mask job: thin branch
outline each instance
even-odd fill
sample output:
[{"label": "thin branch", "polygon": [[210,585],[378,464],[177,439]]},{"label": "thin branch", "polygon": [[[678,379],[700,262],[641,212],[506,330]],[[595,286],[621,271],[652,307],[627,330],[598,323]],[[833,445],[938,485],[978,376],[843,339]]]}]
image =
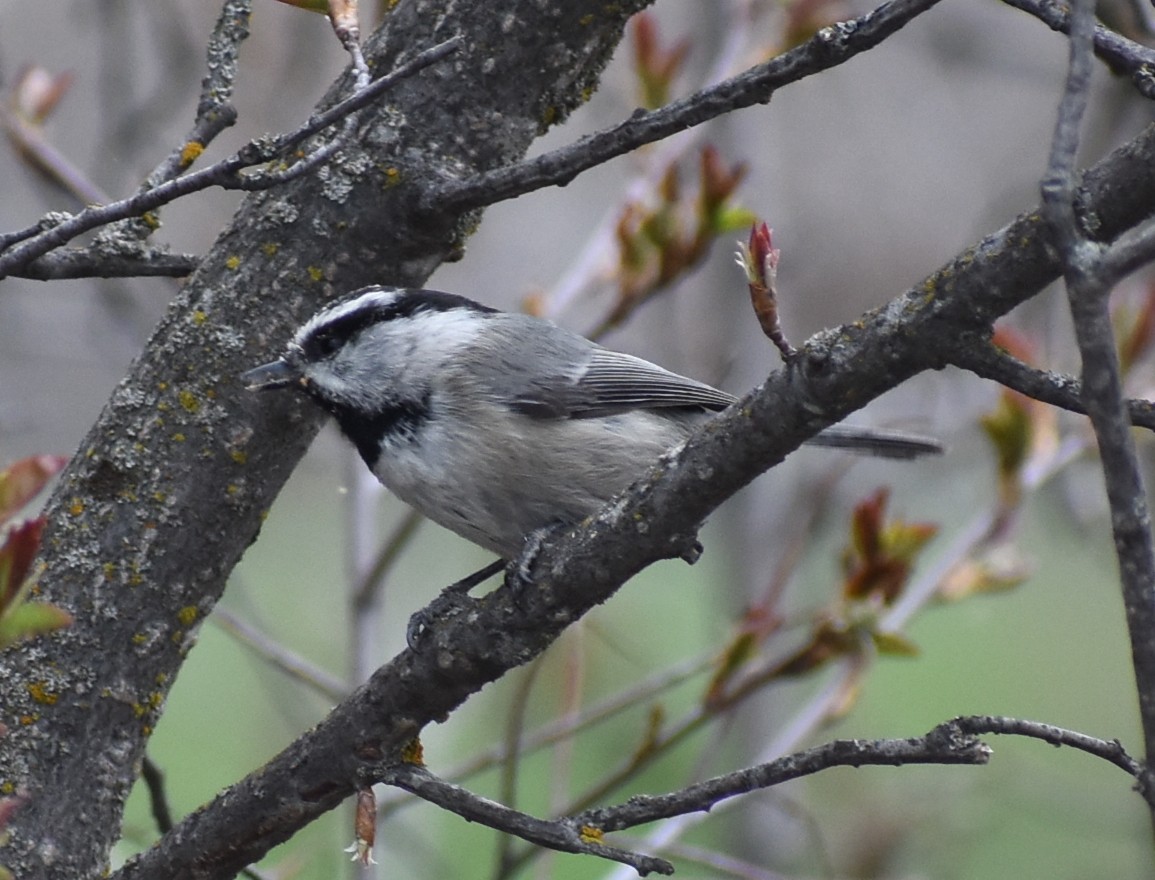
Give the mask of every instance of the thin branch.
[{"label": "thin branch", "polygon": [[174,826],[165,788],[164,775],[159,766],[146,754],[143,758],[141,764],[141,777],[145,784],[148,792],[150,806],[159,834],[165,834]]},{"label": "thin branch", "polygon": [[1128,754],[1118,740],[1105,740],[1045,723],[1000,716],[981,716],[963,716],[952,720],[949,724],[968,734],[979,735],[988,733],[1021,736],[1038,739],[1055,746],[1071,747],[1103,759],[1123,770],[1131,776],[1140,779],[1144,769],[1142,763]]},{"label": "thin branch", "polygon": [[839,65],[858,54],[872,48],[935,5],[939,0],[889,0],[861,17],[823,28],[807,42],[747,71],[652,112],[639,111],[617,125],[581,139],[572,144],[527,161],[462,180],[447,180],[439,187],[428,190],[422,205],[429,212],[455,214],[489,205],[549,186],[565,186],[582,172],[645,145],[739,109],[768,102],[778,88]]},{"label": "thin branch", "polygon": [[948,723],[935,728],[923,737],[906,739],[862,740],[837,740],[760,765],[713,778],[664,795],[631,797],[626,803],[613,807],[592,809],[571,817],[569,821],[591,826],[606,832],[616,831],[691,812],[707,811],[720,801],[839,766],[903,766],[909,764],[984,765],[990,761],[991,749],[976,738],[960,731]]},{"label": "thin branch", "polygon": [[398,786],[452,812],[550,849],[598,855],[628,864],[645,873],[640,865],[646,857],[597,844],[601,833],[619,831],[668,818],[707,811],[724,800],[839,766],[902,766],[910,764],[987,765],[993,751],[975,736],[981,733],[1017,735],[1040,739],[1053,745],[1069,746],[1102,758],[1137,778],[1142,772],[1142,765],[1127,754],[1120,744],[1038,722],[995,716],[963,716],[937,726],[923,737],[869,741],[852,740],[835,741],[749,768],[723,775],[662,795],[633,797],[623,804],[593,809],[551,821],[541,820],[508,808],[437,778],[426,769],[406,763],[386,768],[376,780]]},{"label": "thin branch", "polygon": [[1112,286],[1129,274],[1151,263],[1155,258],[1155,221],[1150,221],[1124,233],[1116,239],[1102,256],[1100,269],[1108,286]]},{"label": "thin branch", "polygon": [[257,174],[241,174],[245,169],[274,161],[307,139],[366,106],[390,88],[456,51],[460,39],[452,38],[424,51],[354,95],[311,117],[294,131],[278,136],[253,140],[231,156],[212,165],[161,184],[155,188],[108,205],[91,207],[73,216],[63,215],[64,219],[33,235],[0,257],[0,278],[5,277],[30,262],[83,233],[112,222],[140,215],[192,193],[215,186],[225,189],[258,190],[281,184],[327,160],[340,143],[332,141],[284,170]]},{"label": "thin branch", "polygon": [[[521,758],[564,739],[569,739],[582,732],[658,696],[663,693],[708,670],[715,660],[712,653],[687,660],[671,668],[664,669],[644,680],[587,708],[578,716],[559,718],[544,724],[523,738],[517,758]],[[445,778],[459,781],[489,769],[495,765],[508,759],[509,753],[504,745],[497,745],[443,774]],[[379,816],[383,816],[412,801],[402,795],[392,798],[380,798],[378,806]]]},{"label": "thin branch", "polygon": [[[1094,50],[1096,55],[1111,67],[1114,72],[1129,74],[1138,92],[1146,98],[1155,98],[1155,49],[1132,41],[1101,25],[1095,25],[1093,34]],[[1070,32],[1070,14],[1067,6],[1050,0],[1002,0],[1008,5],[1032,15],[1054,30],[1066,34]]]},{"label": "thin branch", "polygon": [[[948,360],[955,365],[1039,401],[1073,412],[1085,415],[1087,411],[1083,401],[1083,390],[1080,381],[1073,377],[1032,367],[999,348],[988,339],[944,339]],[[1135,426],[1155,430],[1155,403],[1140,399],[1130,399],[1125,402],[1130,423]]]},{"label": "thin branch", "polygon": [[643,876],[654,872],[666,875],[673,874],[673,866],[663,859],[644,856],[599,842],[596,835],[585,835],[578,822],[542,820],[509,808],[437,778],[426,769],[409,764],[402,764],[385,769],[376,781],[402,788],[440,807],[468,819],[516,836],[535,844],[559,851],[592,855],[629,865]]},{"label": "thin branch", "polygon": [[[1110,273],[1103,271],[1105,247],[1084,237],[1078,225],[1075,201],[1076,179],[1075,166],[1080,124],[1085,111],[1090,81],[1094,13],[1092,0],[1077,0],[1072,7],[1069,69],[1058,114],[1049,163],[1042,185],[1043,213],[1063,267],[1070,309],[1082,361],[1083,397],[1098,443],[1131,642],[1147,758],[1155,757],[1155,642],[1150,635],[1155,631],[1155,549],[1151,533],[1151,518],[1123,397],[1123,386],[1109,311]],[[1138,788],[1155,810],[1155,787],[1149,770],[1140,777]]]},{"label": "thin branch", "polygon": [[194,272],[200,264],[201,257],[190,254],[172,254],[156,248],[141,248],[137,253],[117,254],[95,247],[89,248],[57,249],[12,272],[12,276],[40,280],[56,280],[98,277],[102,278],[125,277],[186,277]]},{"label": "thin branch", "polygon": [[225,0],[206,46],[206,74],[203,78],[193,126],[182,144],[148,175],[142,187],[142,191],[150,190],[181,175],[202,151],[223,131],[235,124],[237,115],[232,99],[236,79],[240,46],[248,38],[252,0]]}]

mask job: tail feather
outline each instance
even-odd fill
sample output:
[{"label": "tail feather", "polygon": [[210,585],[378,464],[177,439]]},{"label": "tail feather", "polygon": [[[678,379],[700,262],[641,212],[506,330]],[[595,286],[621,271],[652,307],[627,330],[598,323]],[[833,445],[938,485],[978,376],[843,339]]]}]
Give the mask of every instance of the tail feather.
[{"label": "tail feather", "polygon": [[913,459],[928,455],[942,454],[945,450],[945,445],[935,439],[905,432],[835,425],[828,428],[807,441],[807,445],[837,448],[885,458],[902,459]]}]

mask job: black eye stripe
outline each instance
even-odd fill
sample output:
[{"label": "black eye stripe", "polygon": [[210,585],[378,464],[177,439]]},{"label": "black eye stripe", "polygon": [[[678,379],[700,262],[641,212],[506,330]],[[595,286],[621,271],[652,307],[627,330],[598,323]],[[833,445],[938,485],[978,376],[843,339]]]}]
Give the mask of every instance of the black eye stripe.
[{"label": "black eye stripe", "polygon": [[[389,302],[369,301],[357,309],[334,318],[316,327],[300,344],[307,359],[317,360],[329,357],[343,345],[369,326],[401,318],[407,318],[422,312],[438,312],[459,309],[483,313],[494,313],[499,311],[458,295],[438,291],[419,289],[403,289]],[[362,290],[353,297],[364,295]]]}]

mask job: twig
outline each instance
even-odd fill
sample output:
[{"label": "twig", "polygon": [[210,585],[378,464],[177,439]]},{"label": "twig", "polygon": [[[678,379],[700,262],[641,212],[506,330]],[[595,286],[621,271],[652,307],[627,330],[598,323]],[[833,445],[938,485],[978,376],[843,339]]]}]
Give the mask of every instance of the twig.
[{"label": "twig", "polygon": [[[1031,398],[1075,413],[1086,414],[1081,383],[1076,378],[1032,367],[994,345],[989,339],[956,339],[943,341],[950,362],[979,376],[990,379]],[[1155,404],[1147,400],[1132,399],[1125,401],[1131,425],[1155,430]]]},{"label": "twig", "polygon": [[[1098,442],[1129,629],[1147,757],[1155,756],[1155,643],[1150,634],[1155,631],[1155,546],[1152,542],[1151,519],[1123,396],[1123,387],[1108,307],[1111,274],[1102,271],[1105,246],[1085,238],[1078,226],[1075,204],[1076,182],[1075,164],[1080,127],[1088,99],[1094,20],[1091,0],[1076,0],[1072,7],[1069,69],[1056,124],[1047,170],[1042,183],[1043,213],[1062,264],[1076,337],[1082,359],[1083,399]],[[1155,809],[1155,786],[1149,769],[1141,775],[1138,787],[1151,807]]]},{"label": "twig", "polygon": [[116,254],[94,248],[60,249],[47,254],[12,272],[12,276],[40,280],[56,280],[97,277],[103,278],[124,277],[185,277],[193,273],[201,262],[201,257],[189,254],[172,254],[157,248],[143,248],[137,252],[128,254]]},{"label": "twig", "polygon": [[[584,852],[628,863],[644,874],[642,861],[648,858],[595,843],[602,834],[687,814],[707,811],[724,800],[839,766],[902,766],[910,764],[987,765],[993,751],[975,735],[989,733],[1025,736],[1075,748],[1109,761],[1134,777],[1143,773],[1142,765],[1127,754],[1120,744],[1038,722],[994,716],[965,716],[940,724],[921,738],[835,741],[736,772],[726,774],[662,795],[633,797],[623,804],[593,809],[551,821],[541,820],[510,809],[435,777],[425,769],[408,764],[392,766],[381,772],[379,780],[405,789],[448,810],[542,846],[568,852]],[[662,861],[654,859],[652,870]]]},{"label": "twig", "polygon": [[[1155,49],[1136,43],[1101,25],[1095,25],[1093,36],[1095,54],[1105,62],[1117,73],[1128,73],[1138,92],[1146,98],[1155,98]],[[1070,17],[1068,7],[1051,0],[1003,0],[1006,4],[1034,16],[1056,32],[1070,33]]]},{"label": "twig", "polygon": [[148,791],[150,807],[160,835],[167,833],[173,826],[172,814],[168,803],[164,780],[164,775],[159,766],[146,754],[143,758],[141,764],[141,777]]},{"label": "twig", "polygon": [[775,89],[838,65],[881,42],[916,17],[934,6],[939,0],[889,0],[861,17],[824,28],[803,44],[745,72],[651,112],[636,111],[628,120],[528,161],[462,180],[448,180],[425,194],[422,206],[429,212],[455,214],[516,197],[551,185],[564,186],[584,171],[637,148],[738,109],[769,101]]},{"label": "twig", "polygon": [[182,174],[199,155],[221,132],[235,124],[237,113],[231,101],[236,79],[240,45],[248,38],[252,0],[225,0],[206,46],[206,73],[201,83],[201,90],[193,125],[183,144],[173,152],[147,176],[141,190],[149,190]]},{"label": "twig", "polygon": [[1039,739],[1056,746],[1068,746],[1106,760],[1138,779],[1144,771],[1142,763],[1129,755],[1117,740],[1105,740],[1045,723],[1007,717],[978,715],[958,717],[947,723],[968,734],[980,735],[987,733],[1022,736]]},{"label": "twig", "polygon": [[[584,245],[560,279],[554,283],[544,300],[543,315],[555,319],[566,311],[591,281],[602,273],[609,254],[617,249],[616,231],[621,214],[621,206],[642,201],[651,195],[662,175],[700,142],[706,134],[701,127],[684,130],[653,145],[653,149],[637,154],[642,166],[627,184],[617,203],[608,210],[596,228],[589,233]],[[732,75],[758,30],[749,19],[749,0],[731,0],[726,5],[726,21],[720,31],[726,36],[699,87],[713,85]],[[596,341],[596,334],[587,334]]]},{"label": "twig", "polygon": [[246,175],[241,173],[245,169],[275,160],[307,139],[366,106],[390,88],[457,50],[459,39],[452,38],[420,53],[408,62],[375,81],[367,88],[311,117],[299,128],[286,134],[251,141],[232,156],[205,168],[163,183],[152,189],[108,205],[92,207],[29,236],[26,229],[14,235],[29,238],[0,256],[0,277],[5,277],[35,259],[87,231],[112,222],[140,215],[191,193],[215,186],[226,189],[257,190],[270,188],[314,168],[330,158],[340,141],[332,141],[282,171]]},{"label": "twig", "polygon": [[909,764],[986,765],[989,761],[992,750],[973,736],[967,735],[947,724],[935,728],[924,737],[907,739],[861,740],[838,740],[763,764],[713,778],[664,795],[634,797],[619,806],[589,810],[571,817],[570,821],[594,827],[606,832],[616,831],[691,812],[706,811],[721,801],[756,790],[762,789],[838,766],[901,766]]},{"label": "twig", "polygon": [[438,778],[423,768],[408,764],[387,767],[380,775],[379,781],[402,788],[432,803],[467,819],[514,835],[530,842],[559,851],[592,855],[629,865],[645,877],[648,873],[673,874],[673,866],[665,860],[641,855],[600,842],[597,835],[585,834],[577,821],[546,821],[508,808]]},{"label": "twig", "polygon": [[[577,717],[557,719],[543,725],[523,738],[517,758],[534,753],[539,749],[576,735],[672,688],[708,670],[713,661],[713,654],[690,659],[670,669],[666,669],[588,708]],[[489,769],[500,762],[507,760],[509,754],[505,745],[499,745],[486,751],[444,774],[445,778],[459,781]],[[411,801],[401,796],[392,799],[382,798],[379,802],[379,815],[385,815]]]}]

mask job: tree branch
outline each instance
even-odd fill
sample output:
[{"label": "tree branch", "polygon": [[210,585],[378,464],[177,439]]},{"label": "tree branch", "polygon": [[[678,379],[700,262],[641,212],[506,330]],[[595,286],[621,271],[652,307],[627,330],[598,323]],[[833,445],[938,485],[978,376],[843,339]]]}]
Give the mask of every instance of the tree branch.
[{"label": "tree branch", "polygon": [[[138,216],[193,193],[212,187],[250,191],[264,190],[290,182],[331,159],[342,142],[335,139],[283,169],[245,175],[245,169],[274,161],[307,139],[362,109],[386,91],[457,50],[459,40],[452,38],[422,52],[361,91],[325,110],[315,114],[296,130],[276,137],[253,140],[231,156],[205,168],[167,181],[133,196],[107,205],[89,207],[74,216],[67,216],[43,229],[39,226],[16,233],[19,243],[0,255],[0,278],[5,277],[81,234],[116,221]],[[0,244],[7,247],[13,240],[9,239]]]},{"label": "tree branch", "polygon": [[138,251],[130,253],[111,253],[98,247],[54,250],[13,271],[11,276],[42,280],[57,280],[96,277],[106,278],[121,277],[185,277],[193,273],[200,264],[201,258],[190,254],[172,254],[160,249],[141,246]]},{"label": "tree branch", "polygon": [[663,859],[644,856],[600,842],[599,835],[583,833],[582,823],[571,820],[542,820],[505,806],[438,778],[424,768],[409,764],[389,766],[373,779],[403,789],[464,818],[510,834],[532,843],[562,852],[592,855],[628,865],[636,869],[641,876],[653,873],[668,875],[675,873],[673,866]]},{"label": "tree branch", "polygon": [[888,0],[863,16],[822,29],[803,44],[745,72],[653,111],[638,111],[620,124],[583,138],[574,143],[526,161],[469,178],[448,179],[423,194],[423,209],[435,213],[455,213],[495,204],[549,186],[565,186],[581,173],[633,150],[738,109],[768,102],[779,88],[841,64],[882,42],[917,16],[934,6],[939,0]]},{"label": "tree branch", "polygon": [[[1068,77],[1059,109],[1048,167],[1042,183],[1043,211],[1065,275],[1069,304],[1082,361],[1083,400],[1096,435],[1107,494],[1132,651],[1147,758],[1155,755],[1155,547],[1152,540],[1150,511],[1129,423],[1108,302],[1114,274],[1105,270],[1107,246],[1089,239],[1081,229],[1076,203],[1076,152],[1090,84],[1094,13],[1092,0],[1076,0],[1072,7]],[[1149,769],[1139,779],[1139,790],[1155,810],[1155,786]]]},{"label": "tree branch", "polygon": [[[1132,41],[1101,25],[1095,25],[1093,36],[1095,54],[1110,66],[1114,73],[1128,73],[1137,91],[1146,98],[1155,98],[1155,49]],[[1051,0],[1002,0],[1008,5],[1032,15],[1054,30],[1065,34],[1070,32],[1070,16],[1068,7]]]},{"label": "tree branch", "polygon": [[644,857],[597,843],[601,833],[615,832],[690,813],[709,811],[722,801],[836,767],[901,766],[910,764],[987,765],[993,751],[975,737],[985,733],[1025,736],[1060,746],[1072,747],[1108,761],[1138,779],[1143,765],[1129,756],[1117,741],[1108,741],[1039,722],[998,716],[963,716],[939,725],[921,738],[835,741],[749,768],[729,773],[658,796],[635,796],[621,804],[588,810],[547,821],[515,811],[440,779],[426,769],[410,764],[390,765],[367,780],[394,785],[461,816],[550,849],[599,856],[632,865],[644,875],[648,869],[671,874],[656,865],[640,865]]},{"label": "tree branch", "polygon": [[726,799],[840,766],[902,766],[907,764],[984,765],[989,762],[991,750],[980,741],[948,723],[935,728],[923,737],[906,739],[862,740],[838,740],[766,763],[710,779],[667,794],[654,796],[635,796],[619,806],[592,809],[572,817],[570,821],[612,832],[688,813],[706,811]]},{"label": "tree branch", "polygon": [[[947,351],[947,359],[953,364],[1034,399],[1069,411],[1085,415],[1087,411],[1083,401],[1083,390],[1080,381],[1069,376],[1032,367],[999,348],[987,338],[944,340]],[[1134,426],[1155,430],[1155,404],[1147,400],[1132,399],[1125,401],[1130,422]]]}]

